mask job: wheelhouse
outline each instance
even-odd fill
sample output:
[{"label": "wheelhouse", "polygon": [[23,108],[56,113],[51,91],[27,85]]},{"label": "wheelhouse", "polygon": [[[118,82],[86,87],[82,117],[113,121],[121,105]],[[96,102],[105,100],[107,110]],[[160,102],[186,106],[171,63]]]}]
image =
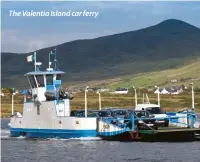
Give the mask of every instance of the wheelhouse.
[{"label": "wheelhouse", "polygon": [[37,98],[38,101],[46,101],[46,97],[45,94],[49,92],[54,92],[54,94],[58,91],[61,84],[61,78],[64,73],[65,72],[59,71],[47,71],[43,72],[41,71],[37,71],[35,72],[31,72],[24,75],[27,77],[27,78],[30,85],[30,88],[32,92],[32,96],[33,98]]}]

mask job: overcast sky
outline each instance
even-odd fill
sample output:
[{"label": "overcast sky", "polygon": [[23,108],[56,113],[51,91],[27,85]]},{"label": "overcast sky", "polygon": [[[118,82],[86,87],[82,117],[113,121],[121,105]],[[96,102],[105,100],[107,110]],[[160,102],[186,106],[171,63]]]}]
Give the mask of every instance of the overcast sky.
[{"label": "overcast sky", "polygon": [[[158,23],[167,19],[179,19],[189,23],[200,28],[200,20],[199,16],[200,12],[200,2],[2,2],[2,46],[1,50],[4,52],[13,52],[18,53],[31,52],[38,49],[55,45],[74,40],[81,39],[95,38],[101,36],[113,34],[128,31],[135,30],[157,24]],[[18,11],[27,10],[43,11],[44,10],[49,11],[53,10],[66,11],[70,10],[73,11],[85,11],[83,10],[99,12],[98,18],[90,17],[9,17],[9,10],[14,10]]]}]

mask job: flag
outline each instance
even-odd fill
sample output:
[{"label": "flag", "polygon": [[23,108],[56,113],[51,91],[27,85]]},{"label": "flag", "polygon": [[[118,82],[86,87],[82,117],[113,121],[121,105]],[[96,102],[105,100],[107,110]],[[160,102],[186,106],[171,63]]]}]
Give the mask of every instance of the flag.
[{"label": "flag", "polygon": [[31,62],[35,60],[35,56],[33,55],[29,55],[31,56],[27,56],[27,62]]}]

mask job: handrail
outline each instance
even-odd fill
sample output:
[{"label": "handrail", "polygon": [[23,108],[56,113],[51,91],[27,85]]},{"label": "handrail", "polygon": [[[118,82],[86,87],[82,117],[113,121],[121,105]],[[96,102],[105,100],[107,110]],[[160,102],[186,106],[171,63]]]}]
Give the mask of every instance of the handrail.
[{"label": "handrail", "polygon": [[[149,126],[144,122],[142,123],[152,130],[155,131],[154,129]],[[138,119],[140,118],[136,115],[133,115]],[[134,117],[134,119],[135,119],[135,118]]]},{"label": "handrail", "polygon": [[[184,118],[192,116],[193,115],[186,116],[182,116],[178,117],[180,116],[166,117],[159,117],[145,118],[140,118],[135,115],[133,115],[137,117],[133,120],[154,120],[152,119],[158,120],[171,119]],[[112,119],[117,120],[130,120],[132,119],[128,119],[120,117],[119,118],[113,117],[108,117],[110,118],[106,117],[102,117],[102,119],[110,120],[114,120]]]},{"label": "handrail", "polygon": [[[141,120],[139,121],[152,120],[167,120],[171,121],[172,123],[183,124],[183,125],[192,126],[192,124],[189,124],[188,122],[188,124],[177,121],[172,121],[171,120],[175,119],[186,118],[190,118],[192,117],[193,119],[195,114],[191,114],[186,116],[175,116],[169,117],[171,116],[167,117],[156,117],[150,118],[144,117],[146,118],[140,118],[136,115],[134,113],[134,121],[138,121]],[[120,117],[116,118],[118,117],[112,117],[106,118],[108,117],[102,117],[101,119],[105,122],[109,124],[113,124],[108,121],[110,121],[114,120],[118,121],[123,120],[127,120],[132,121],[132,119],[128,119]],[[149,126],[144,121],[143,124],[147,126],[149,128],[153,130],[155,130]],[[126,124],[128,123],[124,123],[124,126],[128,125]],[[200,121],[200,119],[195,119],[198,120]],[[104,120],[105,119],[107,120]]]}]

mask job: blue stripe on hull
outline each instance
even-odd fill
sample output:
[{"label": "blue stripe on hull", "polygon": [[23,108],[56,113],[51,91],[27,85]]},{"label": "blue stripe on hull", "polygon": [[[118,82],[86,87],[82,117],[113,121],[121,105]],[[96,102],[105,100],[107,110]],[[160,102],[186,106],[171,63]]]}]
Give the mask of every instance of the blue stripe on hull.
[{"label": "blue stripe on hull", "polygon": [[120,131],[106,132],[99,132],[99,135],[102,136],[113,136],[121,134],[128,132],[130,131],[124,130],[120,130]]},{"label": "blue stripe on hull", "polygon": [[95,130],[73,130],[55,129],[32,129],[14,128],[10,128],[11,136],[14,137],[24,136],[32,138],[63,138],[67,139],[72,138],[89,137],[97,137],[97,131]]}]

